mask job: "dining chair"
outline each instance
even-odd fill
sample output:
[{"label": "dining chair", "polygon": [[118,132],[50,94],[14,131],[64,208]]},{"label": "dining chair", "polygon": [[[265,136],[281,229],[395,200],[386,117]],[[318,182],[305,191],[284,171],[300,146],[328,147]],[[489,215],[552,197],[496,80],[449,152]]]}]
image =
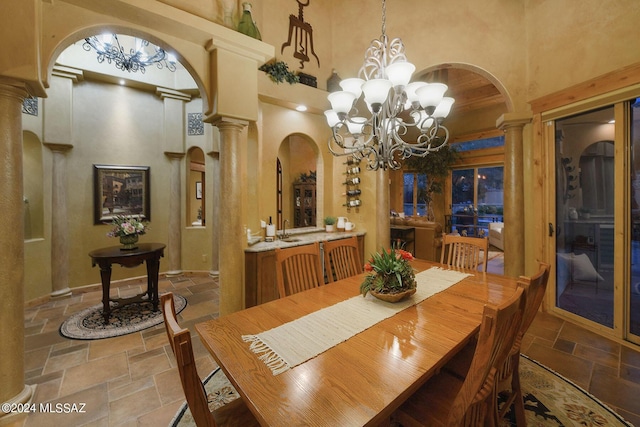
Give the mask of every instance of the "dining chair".
[{"label": "dining chair", "polygon": [[488,304],[484,306],[477,342],[471,363],[464,379],[443,370],[430,379],[400,406],[393,416],[393,421],[400,423],[403,427],[420,426],[471,426],[475,427],[484,425],[493,426],[497,425],[497,411],[493,402],[497,367],[502,366],[511,349],[521,325],[525,301],[523,286],[519,286],[511,298],[500,306]]},{"label": "dining chair", "polygon": [[285,248],[276,248],[275,252],[276,258],[276,270],[277,284],[280,298],[297,293],[301,291],[324,285],[324,281],[320,259],[320,254],[319,243],[317,242],[312,244]]},{"label": "dining chair", "polygon": [[524,405],[522,392],[519,375],[519,366],[522,340],[537,314],[547,287],[550,265],[539,261],[539,269],[537,273],[531,277],[521,276],[519,281],[523,283],[525,288],[526,300],[523,316],[522,324],[509,354],[502,366],[498,369],[497,376],[497,383],[496,392],[499,392],[506,400],[499,410],[498,415],[500,419],[504,418],[512,405],[514,408],[517,426],[526,426]]},{"label": "dining chair", "polygon": [[363,272],[363,266],[359,251],[357,236],[352,236],[351,238],[345,239],[331,240],[323,242],[325,274],[329,283],[349,277],[357,275]]},{"label": "dining chair", "polygon": [[441,263],[453,267],[477,270],[482,265],[482,271],[487,272],[488,254],[488,237],[478,238],[444,233],[442,240]]},{"label": "dining chair", "polygon": [[238,398],[220,407],[212,412],[209,409],[207,396],[203,385],[197,372],[191,337],[189,330],[179,326],[176,315],[173,294],[168,293],[161,296],[161,303],[167,336],[175,357],[183,389],[187,403],[197,427],[226,427],[259,426],[258,422],[243,402],[242,398]]}]

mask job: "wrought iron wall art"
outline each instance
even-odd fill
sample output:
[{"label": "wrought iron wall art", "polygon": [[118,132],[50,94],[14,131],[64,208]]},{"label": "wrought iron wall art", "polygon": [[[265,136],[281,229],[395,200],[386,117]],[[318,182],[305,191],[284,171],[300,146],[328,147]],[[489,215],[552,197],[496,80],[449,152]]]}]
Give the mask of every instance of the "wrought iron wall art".
[{"label": "wrought iron wall art", "polygon": [[35,116],[38,116],[38,98],[36,97],[28,97],[23,100],[22,109],[22,113]]},{"label": "wrought iron wall art", "polygon": [[304,62],[310,62],[309,53],[315,57],[319,67],[320,65],[320,61],[314,50],[313,41],[313,30],[311,25],[304,21],[303,12],[303,8],[310,4],[310,0],[307,0],[305,4],[299,0],[296,0],[298,4],[298,16],[290,15],[288,38],[287,42],[283,43],[281,50],[281,54],[283,53],[285,48],[291,46],[293,38],[294,44],[294,57],[300,60],[300,69],[304,69]]}]

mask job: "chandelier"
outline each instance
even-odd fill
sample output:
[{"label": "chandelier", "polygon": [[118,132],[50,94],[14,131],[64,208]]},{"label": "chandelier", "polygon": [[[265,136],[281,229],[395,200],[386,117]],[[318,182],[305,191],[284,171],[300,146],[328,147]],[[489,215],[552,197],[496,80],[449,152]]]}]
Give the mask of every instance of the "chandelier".
[{"label": "chandelier", "polygon": [[165,67],[173,72],[176,70],[176,60],[174,56],[167,53],[161,48],[152,44],[146,40],[138,38],[133,38],[134,42],[134,47],[130,48],[128,53],[126,53],[116,34],[105,34],[107,35],[94,36],[85,39],[83,46],[84,50],[89,51],[93,48],[97,53],[97,59],[100,64],[106,60],[110,65],[113,61],[115,67],[123,71],[134,72],[140,71],[144,75],[146,66],[155,65],[160,69]]},{"label": "chandelier", "polygon": [[[443,96],[449,87],[441,83],[410,82],[415,66],[406,60],[404,44],[399,37],[389,41],[386,35],[386,1],[382,0],[382,34],[380,39],[372,41],[365,54],[364,63],[359,72],[359,78],[348,78],[340,82],[341,90],[327,95],[333,109],[325,111],[327,121],[333,132],[328,142],[330,152],[336,156],[350,156],[359,161],[366,158],[368,170],[387,169],[400,169],[400,161],[413,156],[424,157],[446,145],[450,133],[442,123],[449,113],[454,102],[453,98]],[[356,106],[362,94],[369,113],[368,117],[361,116]],[[411,134],[418,136],[411,142],[404,141]],[[417,132],[408,133],[413,127]]]}]

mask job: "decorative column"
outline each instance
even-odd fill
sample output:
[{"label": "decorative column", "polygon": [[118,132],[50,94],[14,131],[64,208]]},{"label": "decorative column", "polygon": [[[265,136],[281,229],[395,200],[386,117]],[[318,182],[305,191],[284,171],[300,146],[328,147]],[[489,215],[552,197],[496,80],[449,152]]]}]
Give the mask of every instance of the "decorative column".
[{"label": "decorative column", "polygon": [[505,276],[517,277],[525,273],[524,265],[525,243],[523,238],[524,234],[524,187],[523,164],[523,129],[525,125],[531,122],[531,115],[527,113],[508,113],[501,116],[497,121],[496,126],[505,132],[504,186],[504,257],[505,261],[504,272]]},{"label": "decorative column", "polygon": [[69,279],[69,251],[68,234],[67,211],[67,193],[66,195],[67,180],[66,153],[74,147],[68,144],[58,144],[44,143],[52,152],[52,208],[51,245],[52,297],[58,297],[71,295],[71,291],[68,285]]},{"label": "decorative column", "polygon": [[182,228],[181,215],[181,161],[185,154],[183,153],[173,153],[165,152],[165,155],[169,158],[170,162],[169,205],[168,232],[167,252],[168,266],[167,277],[174,277],[182,274],[181,263],[181,232]]},{"label": "decorative column", "polygon": [[210,193],[212,197],[211,222],[212,254],[210,276],[215,277],[219,276],[220,237],[220,231],[221,217],[220,213],[221,195],[220,196],[221,190],[219,185],[220,181],[220,157],[218,152],[210,152],[209,154],[212,159],[213,168],[212,169],[212,179],[213,185],[208,187],[214,190]]},{"label": "decorative column", "polygon": [[43,144],[52,151],[52,202],[51,225],[51,247],[52,297],[59,297],[71,295],[69,285],[69,245],[67,207],[67,168],[66,164],[67,154],[73,147],[71,143],[73,139],[73,85],[83,78],[82,70],[56,65],[53,69],[47,96],[43,101],[44,110],[43,119]]},{"label": "decorative column", "polygon": [[375,203],[377,207],[376,222],[376,250],[382,247],[387,248],[390,244],[390,188],[389,171],[381,168],[376,173],[376,188],[377,193]]},{"label": "decorative column", "polygon": [[181,244],[183,223],[181,215],[182,209],[182,184],[181,163],[185,151],[186,139],[185,107],[185,103],[190,101],[191,96],[182,92],[162,87],[156,87],[156,93],[163,101],[163,139],[162,144],[164,153],[170,160],[169,206],[167,256],[168,270],[166,274],[169,278],[182,275],[181,256]]},{"label": "decorative column", "polygon": [[[23,99],[29,95],[21,82],[3,80],[0,84],[0,178],[0,209],[3,219],[0,223],[0,234],[2,241],[0,248],[0,341],[2,345],[2,355],[0,359],[0,404],[9,403],[29,403],[33,396],[33,387],[24,384],[24,271],[25,267],[24,244],[22,137],[22,123],[21,108]],[[7,424],[18,419],[20,415],[12,415],[0,410],[0,424]]]},{"label": "decorative column", "polygon": [[246,244],[246,238],[243,234],[242,226],[244,217],[242,209],[243,177],[241,142],[241,133],[248,123],[244,121],[223,118],[215,123],[220,132],[220,178],[219,182],[220,192],[220,211],[225,212],[223,224],[221,220],[213,227],[218,227],[219,231],[218,235],[220,244],[224,245],[224,250],[219,251],[219,267],[220,299],[219,314],[220,316],[244,309],[244,283],[243,279],[244,259],[243,255]]}]

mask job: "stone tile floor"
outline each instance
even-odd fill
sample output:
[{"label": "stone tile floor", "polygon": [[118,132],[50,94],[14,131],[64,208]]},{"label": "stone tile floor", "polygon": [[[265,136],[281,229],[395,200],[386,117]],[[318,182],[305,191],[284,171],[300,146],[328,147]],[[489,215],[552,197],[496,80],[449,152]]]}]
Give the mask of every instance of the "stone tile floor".
[{"label": "stone tile floor", "polygon": [[[168,424],[184,400],[175,362],[162,325],[140,332],[116,338],[90,341],[69,340],[58,335],[58,327],[69,315],[83,308],[100,303],[101,293],[98,287],[68,297],[25,308],[25,379],[27,384],[37,384],[34,403],[85,403],[86,412],[79,414],[60,414],[40,413],[29,415],[19,426],[164,426]],[[540,313],[525,338],[523,352],[560,373],[595,395],[634,424],[640,426],[640,349],[621,345],[546,313]],[[206,275],[193,274],[171,279],[160,278],[160,292],[176,292],[187,298],[189,304],[180,315],[181,324],[194,332],[194,324],[216,317],[218,313],[218,281]],[[194,343],[199,372],[203,377],[215,368],[215,363],[199,340],[195,338]],[[141,292],[147,283],[137,279],[112,288],[112,292],[125,297]]]}]

